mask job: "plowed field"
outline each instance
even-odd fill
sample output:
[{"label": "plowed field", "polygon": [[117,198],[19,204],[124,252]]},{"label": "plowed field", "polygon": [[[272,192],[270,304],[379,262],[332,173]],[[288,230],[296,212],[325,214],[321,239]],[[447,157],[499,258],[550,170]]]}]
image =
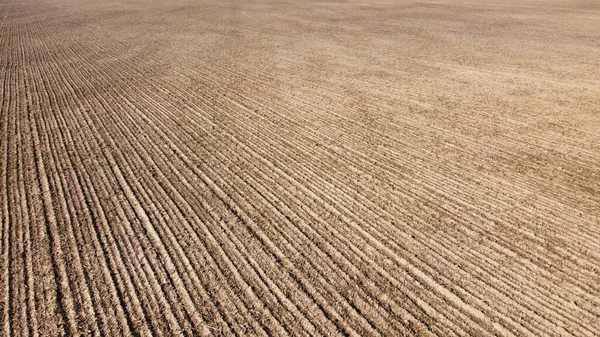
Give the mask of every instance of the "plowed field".
[{"label": "plowed field", "polygon": [[344,336],[600,336],[600,2],[592,1],[525,0],[521,1],[409,1],[25,0],[0,0],[0,336]]}]

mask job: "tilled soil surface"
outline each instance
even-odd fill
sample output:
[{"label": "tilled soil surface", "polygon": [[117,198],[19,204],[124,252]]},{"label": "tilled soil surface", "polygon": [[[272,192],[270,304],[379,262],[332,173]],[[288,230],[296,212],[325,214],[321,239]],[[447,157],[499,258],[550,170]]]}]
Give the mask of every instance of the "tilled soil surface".
[{"label": "tilled soil surface", "polygon": [[596,1],[301,1],[0,0],[0,336],[203,336],[403,335],[600,336],[600,3]]}]

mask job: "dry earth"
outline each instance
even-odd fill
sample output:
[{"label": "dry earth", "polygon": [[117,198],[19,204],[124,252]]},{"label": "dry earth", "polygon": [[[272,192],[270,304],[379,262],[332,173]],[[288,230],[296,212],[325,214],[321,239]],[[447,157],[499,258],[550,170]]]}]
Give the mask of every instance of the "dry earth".
[{"label": "dry earth", "polygon": [[338,335],[599,336],[600,330],[600,3],[596,1],[300,1],[0,0],[0,212],[0,336]]}]

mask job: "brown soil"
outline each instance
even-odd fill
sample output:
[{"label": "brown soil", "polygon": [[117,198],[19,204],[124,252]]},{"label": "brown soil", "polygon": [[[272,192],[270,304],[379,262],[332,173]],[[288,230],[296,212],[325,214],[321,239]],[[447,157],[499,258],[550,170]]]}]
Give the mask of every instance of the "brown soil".
[{"label": "brown soil", "polygon": [[369,336],[434,335],[599,336],[600,330],[600,3],[596,1],[344,1],[281,1],[1,0],[0,15],[0,336],[335,335]]}]

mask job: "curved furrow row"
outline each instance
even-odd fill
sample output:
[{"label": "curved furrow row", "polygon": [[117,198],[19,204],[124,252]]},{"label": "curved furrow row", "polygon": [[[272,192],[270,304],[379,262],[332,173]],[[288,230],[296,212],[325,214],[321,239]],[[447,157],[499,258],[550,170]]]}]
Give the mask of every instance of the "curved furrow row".
[{"label": "curved furrow row", "polygon": [[272,103],[271,102],[271,104],[272,104]]},{"label": "curved furrow row", "polygon": [[[363,127],[369,127],[365,125],[362,125],[359,121],[353,120],[336,113],[332,113],[330,109],[325,110],[330,114],[334,115],[337,118],[344,120],[349,123],[361,125]],[[437,165],[438,167],[443,168],[450,171],[454,174],[459,176],[466,173],[467,168],[463,166],[458,170],[451,167],[446,167]],[[413,139],[416,137],[423,138],[423,125],[418,125],[419,129],[417,130],[421,133],[418,134],[414,132],[405,136],[407,140]],[[384,162],[388,162],[396,164],[402,159],[402,156],[397,156],[389,158],[384,157],[378,158]],[[495,145],[488,143],[484,145],[487,152],[489,148],[495,148],[504,153],[510,156],[510,153]],[[445,134],[449,133],[445,130],[440,129],[433,126],[427,126],[437,131],[431,134],[438,138],[441,131]],[[593,231],[593,227],[586,226],[581,228],[586,232],[597,236],[597,231]],[[549,204],[547,209],[550,210],[558,206],[565,207],[557,203],[551,199],[547,199],[545,200],[551,202],[554,204]],[[479,176],[476,181],[482,181],[481,172],[477,171],[471,171],[470,174],[471,177]],[[300,101],[315,109],[314,112],[322,111],[321,107],[310,104],[305,101]],[[415,118],[404,118],[404,126],[411,125]],[[389,138],[390,144],[397,143],[400,139],[397,137],[397,133],[395,138]],[[422,161],[425,157],[416,152],[413,152],[414,158],[418,158]],[[339,100],[335,100],[330,103],[334,106],[339,105],[338,101],[339,102],[344,101],[340,95]],[[245,74],[243,75],[246,76],[245,80],[254,83],[248,75],[248,72],[244,72],[237,75]],[[273,110],[276,105],[276,102],[270,100],[268,104]],[[262,85],[268,88],[269,90],[277,92],[277,90],[267,86],[263,80],[261,85]],[[290,118],[290,116],[296,116],[293,114],[280,114],[285,118]],[[386,136],[376,129],[372,129],[372,132]],[[406,141],[404,144],[405,148],[410,147],[410,142]],[[224,68],[218,70],[221,72],[226,72],[230,70],[228,69]],[[404,128],[402,128],[402,133],[399,134],[402,135],[408,131]],[[491,176],[487,176],[486,179],[497,179]],[[461,140],[464,141],[465,139],[464,135],[461,135]],[[524,187],[528,187],[528,182],[524,183]],[[566,231],[565,235],[569,235],[570,231]],[[386,156],[390,156],[391,153],[387,152]],[[551,220],[551,217],[546,217],[544,218]],[[544,216],[542,212],[539,216],[545,217]],[[473,146],[469,146],[469,150],[473,148]],[[553,199],[555,199],[559,195],[555,195]],[[432,154],[438,155],[430,151],[428,151]],[[591,252],[595,251],[594,249],[590,249]],[[244,97],[245,102],[248,97]],[[385,124],[389,127],[389,123],[389,122]],[[517,187],[519,185],[513,185],[513,187]],[[564,224],[562,228],[567,228]],[[558,214],[559,218],[562,215]],[[567,220],[567,217],[562,219]],[[484,151],[477,151],[478,153]],[[580,214],[573,214],[578,216]],[[336,123],[333,120],[332,123]],[[453,180],[459,180],[457,178]],[[561,225],[558,222],[557,225]],[[592,245],[594,242],[592,240]],[[571,212],[576,213],[572,211],[572,209]]]},{"label": "curved furrow row", "polygon": [[[338,100],[331,101],[332,105],[339,105],[339,103],[337,102],[346,101],[340,96]],[[251,81],[251,77],[248,77],[248,73],[252,70],[248,70],[242,73],[239,75],[243,74],[247,78],[244,80]],[[450,170],[455,174],[461,174],[465,173],[458,170]],[[489,143],[485,145],[487,146],[486,147],[500,148],[499,147]],[[343,118],[346,120],[351,123],[358,123],[357,121],[348,119],[349,118]],[[418,137],[422,137],[422,134],[416,135],[418,134],[414,134],[410,136],[413,138]],[[399,140],[396,138],[392,139],[390,139],[391,143],[397,142]],[[229,69],[219,69],[220,72],[225,72],[230,71]],[[419,125],[419,131],[422,132],[423,125]],[[447,132],[443,130],[439,130],[438,129],[437,134],[439,138],[439,131],[444,131],[445,134]],[[584,230],[589,230],[592,228],[587,227],[583,227]],[[387,158],[380,158],[385,161],[389,161],[389,159]],[[338,117],[342,118],[344,117],[338,114],[334,114]],[[379,134],[379,131],[375,129],[372,131]],[[273,106],[274,102],[270,101],[269,105]],[[320,109],[317,105],[317,110],[314,112],[317,112],[322,109]],[[479,172],[474,172],[470,174],[473,176],[473,173],[482,174]],[[410,121],[411,119],[406,118],[408,119],[403,119],[406,121]],[[275,90],[277,89],[268,88],[271,90]],[[555,205],[551,205],[556,208],[556,203]],[[465,167],[460,168],[465,170]],[[428,126],[433,128],[435,127],[433,126]],[[399,158],[392,158],[396,160]],[[329,108],[327,111],[330,112]],[[390,124],[388,122],[386,125]],[[464,140],[464,137],[461,139]],[[287,115],[285,116],[289,116],[291,115]],[[487,178],[491,178],[493,177],[489,177]],[[407,145],[409,145],[408,142]],[[411,138],[406,138],[409,139]],[[551,209],[553,208],[548,208]]]},{"label": "curved furrow row", "polygon": [[[1,212],[0,242],[2,258],[0,262],[1,270],[0,284],[2,293],[0,307],[0,326],[5,336],[11,336],[10,294],[11,290],[10,279],[10,247],[11,241],[9,237],[11,221],[11,213],[9,196],[11,187],[9,172],[12,172],[10,160],[11,156],[11,140],[15,137],[11,135],[14,122],[10,115],[15,113],[13,106],[16,100],[10,99],[12,95],[13,80],[11,79],[13,72],[5,62],[1,65],[5,71],[3,71],[2,92],[2,102],[0,108],[0,112],[2,123],[2,141],[1,145],[2,157],[1,191],[2,214]],[[7,44],[6,40],[2,40]]]},{"label": "curved furrow row", "polygon": [[[50,168],[48,174],[55,179],[50,181],[50,187],[51,193],[60,204],[54,207],[63,214],[57,217],[59,233],[66,233],[61,236],[61,241],[65,242],[65,259],[74,270],[69,276],[69,283],[73,286],[74,300],[73,306],[77,305],[81,311],[77,310],[80,314],[82,322],[78,322],[78,328],[94,335],[100,335],[95,322],[96,315],[90,294],[89,283],[85,276],[81,260],[84,253],[75,238],[72,220],[72,210],[67,204],[68,198],[65,192],[68,188],[65,173],[67,169],[63,167],[64,158],[59,156],[66,154],[66,149],[62,148],[61,144],[53,144],[52,140],[57,141],[61,140],[60,135],[54,135],[51,130],[59,130],[56,125],[48,126],[46,118],[50,111],[41,110],[39,115],[40,125],[40,134],[43,135],[42,142],[46,144],[45,152],[50,155],[46,158]],[[42,95],[37,102],[39,107],[48,106],[53,107],[56,99],[50,99],[48,92],[53,97],[53,91],[43,89],[45,84],[38,84],[36,79],[44,78],[38,68],[33,67],[31,87]]]},{"label": "curved furrow row", "polygon": [[[136,283],[140,281],[136,279],[138,274],[134,274],[133,272],[130,272],[131,277],[133,277],[135,281],[138,291],[143,292],[145,288],[141,287]],[[123,221],[127,221],[128,219],[124,212],[124,211],[121,210],[118,214],[118,215]],[[132,254],[124,254],[123,256],[125,260],[125,261],[129,261],[130,258],[133,257]],[[156,312],[156,307],[153,308],[155,309],[148,309],[146,306],[146,313],[151,312]],[[161,321],[161,320],[157,318],[154,323],[157,323]],[[152,298],[153,296],[152,294],[148,294],[148,298]],[[160,332],[160,330],[154,330],[155,334]],[[144,317],[145,314],[140,314],[141,316],[139,317]],[[142,331],[145,329],[141,328],[140,330]],[[135,267],[138,264],[134,264]],[[138,301],[138,306],[136,307],[139,307],[139,303]],[[169,317],[169,314],[165,316]],[[154,274],[151,275],[154,277]]]}]

